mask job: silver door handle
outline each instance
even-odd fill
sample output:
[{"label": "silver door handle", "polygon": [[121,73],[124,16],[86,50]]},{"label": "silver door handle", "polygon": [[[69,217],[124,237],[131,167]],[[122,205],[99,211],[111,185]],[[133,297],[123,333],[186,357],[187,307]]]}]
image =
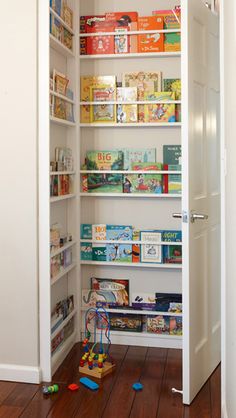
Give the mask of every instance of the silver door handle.
[{"label": "silver door handle", "polygon": [[173,212],[172,217],[178,219],[182,219],[182,213],[174,213]]},{"label": "silver door handle", "polygon": [[194,221],[197,220],[208,220],[208,215],[204,214],[200,214],[192,212],[191,214],[191,218],[190,218],[192,223],[196,222]]}]

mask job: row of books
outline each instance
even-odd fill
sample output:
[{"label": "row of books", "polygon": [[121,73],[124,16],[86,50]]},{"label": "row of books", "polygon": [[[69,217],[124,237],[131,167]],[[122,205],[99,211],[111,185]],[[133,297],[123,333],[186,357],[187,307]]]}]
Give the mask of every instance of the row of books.
[{"label": "row of books", "polygon": [[50,171],[53,172],[69,171],[73,171],[74,163],[71,149],[67,147],[56,147],[55,150],[55,155],[54,160],[50,161]]},{"label": "row of books", "polygon": [[92,277],[90,280],[90,289],[82,289],[82,308],[98,307],[96,308],[102,307],[106,308],[119,309],[123,308],[127,310],[128,309],[154,311],[169,313],[182,313],[182,295],[173,293],[162,293],[156,292],[150,293],[140,292],[130,293],[130,281],[127,279],[113,279]]},{"label": "row of books", "polygon": [[73,27],[73,12],[71,8],[68,5],[66,0],[50,0],[50,6],[55,12],[65,23],[68,26],[72,29]]},{"label": "row of books", "polygon": [[51,253],[57,250],[62,247],[68,243],[72,241],[72,236],[71,234],[62,232],[62,228],[60,224],[59,223],[55,223],[51,225],[50,230],[50,251]]},{"label": "row of books", "polygon": [[[73,36],[70,30],[68,30],[58,18],[54,14],[50,13],[50,33],[60,42],[71,51],[73,48]],[[55,12],[65,23],[68,27],[72,29],[73,25],[73,12],[67,4],[66,0],[50,0],[50,6]]]},{"label": "row of books", "polygon": [[[73,91],[69,87],[69,79],[62,73],[54,69],[51,77],[50,78],[50,115],[67,121],[74,122],[74,108],[73,103],[67,102],[66,98],[72,100],[74,99]],[[61,96],[65,96],[65,100],[63,97],[57,97],[52,93],[57,93],[61,95]]]},{"label": "row of books", "polygon": [[64,174],[56,175],[58,174],[54,174],[50,176],[50,197],[56,197],[68,195],[72,193],[73,193],[73,176],[68,174]]},{"label": "row of books", "polygon": [[73,334],[75,328],[74,319],[73,317],[58,334],[52,339],[51,344],[51,354],[54,355],[56,351],[60,348],[62,344],[64,344],[69,337]]},{"label": "row of books", "polygon": [[50,259],[50,265],[51,279],[53,279],[54,278],[72,264],[72,248],[69,248],[56,255]]},{"label": "row of books", "polygon": [[[81,102],[102,102],[101,104],[91,105],[81,105],[81,123],[106,122],[130,123],[145,122],[181,122],[181,108],[180,104],[164,103],[177,100],[181,100],[181,80],[178,78],[172,79],[163,79],[162,72],[139,72],[124,73],[122,76],[122,82],[118,82],[116,76],[81,76]],[[156,103],[146,104],[131,104],[138,101],[152,101]],[[121,102],[117,105],[107,104],[103,102],[115,102],[113,101]],[[126,105],[121,103],[126,101]]]},{"label": "row of books", "polygon": [[[182,189],[181,180],[181,174],[152,174],[149,172],[162,170],[169,171],[181,171],[181,145],[163,145],[163,163],[156,162],[156,149],[126,149],[106,151],[86,151],[85,163],[82,168],[89,171],[117,171],[114,173],[90,173],[82,175],[82,191],[92,193],[154,193],[159,194],[164,193],[177,194],[181,194]],[[120,170],[129,171],[137,171],[137,174],[130,174],[128,173],[122,174],[116,173]],[[148,171],[148,174],[142,173],[138,173],[138,171]]]},{"label": "row of books", "polygon": [[[81,224],[81,239],[86,241],[81,243],[81,260],[86,261],[114,262],[125,263],[137,263],[182,264],[182,246],[178,244],[182,242],[182,232],[174,230],[139,230],[129,225],[84,224]],[[144,244],[136,244],[135,241],[142,241]],[[103,241],[114,241],[114,243],[103,243]],[[119,244],[119,241],[127,241],[127,243]],[[169,246],[168,242],[177,243]],[[166,242],[166,245],[160,245],[161,242]],[[94,243],[90,241],[95,241]]]},{"label": "row of books", "polygon": [[51,333],[54,333],[56,330],[69,315],[73,312],[74,308],[74,296],[72,295],[67,298],[57,302],[51,314]]},{"label": "row of books", "polygon": [[[160,30],[167,29],[171,30],[180,29],[181,25],[181,11],[180,5],[170,10],[157,10],[153,11],[151,16],[139,16],[137,12],[123,12],[105,13],[101,15],[80,16],[80,33],[99,33],[91,37],[81,37],[80,44],[80,51],[81,55],[112,54],[152,52],[159,52],[180,51],[181,47],[181,38],[180,33],[173,32],[164,34],[162,33],[155,33],[135,35],[128,35],[129,31]],[[118,32],[114,35],[101,35],[102,32]]]},{"label": "row of books", "polygon": [[74,99],[74,95],[73,92],[70,87],[70,81],[68,77],[63,73],[62,73],[55,69],[53,69],[52,73],[50,76],[50,91],[57,93],[64,96],[69,99],[72,100]]}]

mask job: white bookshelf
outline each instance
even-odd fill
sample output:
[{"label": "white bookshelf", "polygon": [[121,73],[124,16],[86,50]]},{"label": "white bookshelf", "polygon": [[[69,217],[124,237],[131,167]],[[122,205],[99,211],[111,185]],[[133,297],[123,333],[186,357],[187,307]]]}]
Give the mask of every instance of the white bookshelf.
[{"label": "white bookshelf", "polygon": [[118,59],[120,60],[125,59],[129,59],[158,58],[167,58],[172,57],[177,58],[181,57],[181,52],[154,52],[152,53],[143,53],[113,54],[107,54],[87,55],[80,55],[80,59],[83,60],[103,60]]}]

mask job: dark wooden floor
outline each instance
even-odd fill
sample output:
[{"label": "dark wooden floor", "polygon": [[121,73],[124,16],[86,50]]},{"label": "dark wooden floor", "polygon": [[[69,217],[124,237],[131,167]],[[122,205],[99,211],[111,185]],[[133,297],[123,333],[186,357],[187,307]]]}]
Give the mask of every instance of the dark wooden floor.
[{"label": "dark wooden floor", "polygon": [[[53,378],[53,382],[59,384],[60,388],[59,393],[47,397],[43,396],[41,386],[28,384],[0,382],[0,417],[9,418],[32,418],[55,417],[68,418],[72,417],[89,418],[209,418],[220,418],[220,367],[218,367],[196,398],[190,407],[183,406],[181,396],[171,393],[171,387],[181,388],[181,350],[118,346],[113,346],[111,351],[116,363],[116,372],[104,378],[97,392],[92,392],[80,385],[79,392],[70,392],[67,388],[67,384],[79,382],[78,366],[81,354],[80,346],[76,345],[66,359]],[[140,380],[144,387],[143,391],[136,393],[132,388],[132,384]]]}]

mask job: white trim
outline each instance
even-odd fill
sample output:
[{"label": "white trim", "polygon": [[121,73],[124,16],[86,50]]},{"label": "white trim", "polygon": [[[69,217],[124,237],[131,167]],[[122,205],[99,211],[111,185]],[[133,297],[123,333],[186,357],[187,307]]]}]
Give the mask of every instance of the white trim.
[{"label": "white trim", "polygon": [[0,380],[9,381],[39,384],[41,380],[41,372],[39,367],[35,367],[25,366],[13,364],[0,364]]},{"label": "white trim", "polygon": [[225,404],[223,404],[222,407],[222,418],[228,418],[228,416],[227,409]]},{"label": "white trim", "polygon": [[[87,55],[80,55],[80,59],[82,60],[97,59],[120,59],[145,58],[158,58],[177,57],[177,58],[181,57],[181,51],[177,51],[172,52],[159,52],[139,53],[131,53],[111,54],[107,54]],[[59,40],[58,42],[54,37],[55,41],[60,44]]]},{"label": "white trim", "polygon": [[[121,33],[129,36],[134,35],[146,34],[167,33],[181,33],[181,29],[161,29],[163,30],[157,29],[153,30],[149,30],[129,31]],[[106,36],[118,36],[121,34],[117,31],[112,31],[110,32],[105,32],[85,33],[80,33],[79,36],[81,38],[95,37]]]}]

